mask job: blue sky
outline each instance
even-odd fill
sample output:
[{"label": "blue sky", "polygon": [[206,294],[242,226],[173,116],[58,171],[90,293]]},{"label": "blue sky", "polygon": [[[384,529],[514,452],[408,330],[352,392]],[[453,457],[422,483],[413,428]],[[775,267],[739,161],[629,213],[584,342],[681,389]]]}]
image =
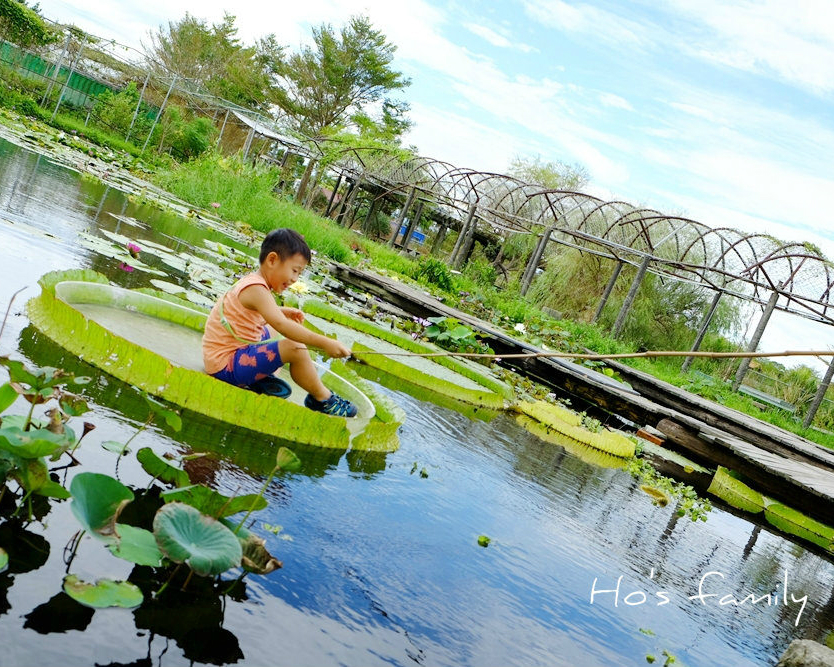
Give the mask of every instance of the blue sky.
[{"label": "blue sky", "polygon": [[[475,169],[505,171],[513,155],[584,164],[591,174],[590,193],[690,217],[712,226],[768,233],[788,241],[812,241],[834,258],[834,3],[829,0],[763,0],[759,2],[718,0],[605,1],[521,0],[498,2],[423,0],[308,0],[268,4],[239,0],[130,0],[107,4],[107,13],[93,0],[40,0],[44,14],[137,47],[157,25],[189,13],[216,22],[225,8],[234,13],[244,42],[271,32],[291,48],[309,39],[310,26],[327,21],[339,26],[352,14],[363,13],[398,46],[395,65],[413,79],[407,94],[415,126],[407,140],[426,155]],[[824,338],[834,341],[828,326]]]}]

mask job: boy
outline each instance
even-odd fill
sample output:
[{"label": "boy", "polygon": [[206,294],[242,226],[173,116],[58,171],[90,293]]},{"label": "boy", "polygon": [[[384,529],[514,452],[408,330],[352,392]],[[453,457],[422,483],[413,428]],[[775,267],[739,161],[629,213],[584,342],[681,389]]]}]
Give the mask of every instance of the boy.
[{"label": "boy", "polygon": [[[261,245],[259,270],[242,278],[225,294],[218,299],[207,320],[203,339],[203,357],[206,371],[214,377],[238,386],[251,386],[259,391],[258,383],[269,377],[285,363],[290,364],[291,379],[308,392],[304,405],[310,409],[337,416],[354,417],[358,410],[351,402],[333,393],[323,385],[308,352],[307,345],[322,349],[329,357],[350,357],[351,351],[339,341],[314,333],[303,326],[304,314],[296,308],[278,307],[272,293],[279,293],[295,282],[311,259],[311,252],[303,237],[293,229],[275,229],[267,235]],[[280,340],[272,337],[267,325],[285,337]]]}]

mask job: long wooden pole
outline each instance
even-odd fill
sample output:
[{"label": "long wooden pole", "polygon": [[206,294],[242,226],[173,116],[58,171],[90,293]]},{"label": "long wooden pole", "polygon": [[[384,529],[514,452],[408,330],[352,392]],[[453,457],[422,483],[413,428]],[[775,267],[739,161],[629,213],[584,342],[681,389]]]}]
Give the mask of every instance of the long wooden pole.
[{"label": "long wooden pole", "polygon": [[363,355],[408,356],[415,357],[439,357],[450,356],[470,358],[514,359],[533,358],[558,358],[588,360],[596,360],[659,357],[685,357],[689,356],[708,358],[748,358],[800,356],[834,356],[834,350],[791,350],[776,352],[720,352],[698,351],[663,350],[628,353],[613,353],[607,354],[551,352],[552,351],[536,352],[499,354],[491,353],[467,353],[446,351],[428,353],[367,351],[352,353],[355,357],[359,358]]}]

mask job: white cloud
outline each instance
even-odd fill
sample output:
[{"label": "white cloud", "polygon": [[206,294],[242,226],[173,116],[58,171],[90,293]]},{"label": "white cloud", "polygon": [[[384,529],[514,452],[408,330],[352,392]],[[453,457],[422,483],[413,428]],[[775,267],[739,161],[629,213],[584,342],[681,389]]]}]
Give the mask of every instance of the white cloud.
[{"label": "white cloud", "polygon": [[686,20],[676,22],[676,26],[700,24],[709,30],[687,28],[686,35],[678,34],[675,43],[694,56],[735,68],[773,77],[801,87],[815,94],[828,94],[834,91],[834,6],[829,0],[765,0],[761,2],[745,2],[729,3],[724,0],[702,0],[695,4],[687,0],[670,0],[671,6]]},{"label": "white cloud", "polygon": [[623,109],[629,111],[634,111],[634,109],[628,101],[622,97],[612,93],[604,92],[599,94],[599,99],[602,104],[609,107]]},{"label": "white cloud", "polygon": [[596,39],[621,47],[636,48],[645,48],[650,42],[645,26],[617,14],[583,3],[570,3],[563,0],[523,0],[524,9],[532,18],[548,27],[591,35]]},{"label": "white cloud", "polygon": [[501,48],[515,49],[527,53],[537,51],[534,47],[522,42],[518,42],[507,37],[486,26],[474,23],[464,23],[463,27],[474,34],[480,37],[492,45]]}]

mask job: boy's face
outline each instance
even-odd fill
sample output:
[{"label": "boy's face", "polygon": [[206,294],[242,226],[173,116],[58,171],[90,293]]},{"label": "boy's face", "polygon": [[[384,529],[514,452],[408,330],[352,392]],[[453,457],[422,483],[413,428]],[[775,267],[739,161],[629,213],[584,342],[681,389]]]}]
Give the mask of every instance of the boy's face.
[{"label": "boy's face", "polygon": [[261,265],[261,272],[273,292],[280,293],[292,284],[296,282],[307,264],[306,258],[299,253],[282,260],[278,254],[271,251]]}]

